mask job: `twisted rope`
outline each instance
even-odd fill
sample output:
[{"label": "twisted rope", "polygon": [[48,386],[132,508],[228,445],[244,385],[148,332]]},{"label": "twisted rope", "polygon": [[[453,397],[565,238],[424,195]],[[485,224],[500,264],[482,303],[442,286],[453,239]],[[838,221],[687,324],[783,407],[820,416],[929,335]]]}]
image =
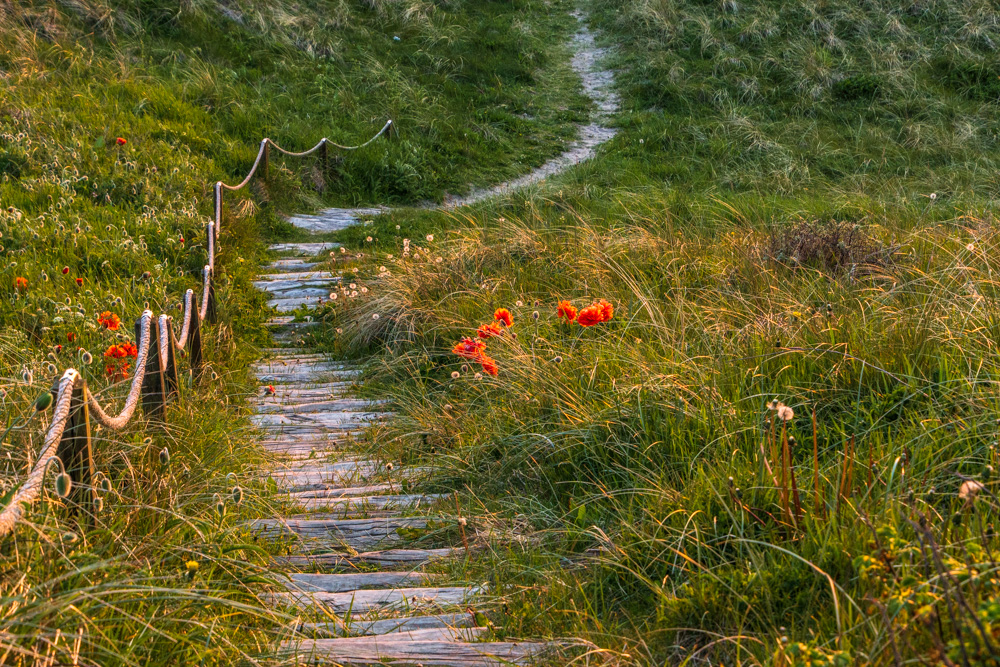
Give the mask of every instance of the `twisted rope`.
[{"label": "twisted rope", "polygon": [[65,429],[71,406],[72,391],[83,381],[76,369],[67,369],[60,380],[55,405],[53,419],[45,436],[43,447],[34,467],[9,504],[0,511],[0,537],[9,534],[23,515],[28,506],[35,502],[40,493],[50,458],[54,456]]},{"label": "twisted rope", "polygon": [[94,395],[88,392],[88,403],[93,414],[99,423],[113,430],[121,430],[130,420],[139,401],[145,372],[150,342],[150,329],[153,316],[151,310],[145,310],[142,314],[135,374],[123,409],[116,417],[109,416],[98,402]]},{"label": "twisted rope", "polygon": [[189,289],[185,292],[184,303],[184,315],[182,327],[179,338],[175,336],[175,345],[177,349],[182,350],[186,345],[192,319],[192,308],[193,290]]}]

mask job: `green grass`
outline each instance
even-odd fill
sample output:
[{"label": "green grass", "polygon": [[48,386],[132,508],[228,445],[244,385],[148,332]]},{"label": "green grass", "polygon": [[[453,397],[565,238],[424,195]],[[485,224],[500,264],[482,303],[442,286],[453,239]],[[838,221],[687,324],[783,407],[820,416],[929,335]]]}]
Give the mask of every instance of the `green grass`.
[{"label": "green grass", "polygon": [[[281,216],[327,204],[416,202],[516,175],[558,151],[582,109],[558,38],[571,24],[563,11],[532,0],[510,3],[473,2],[456,5],[342,2],[169,3],[89,0],[60,3],[39,1],[0,7],[0,330],[0,414],[4,423],[2,495],[15,488],[35,459],[51,412],[34,414],[32,403],[67,366],[80,368],[103,403],[120,406],[126,386],[106,376],[102,356],[108,346],[132,337],[132,324],[145,307],[173,314],[186,288],[199,286],[213,181],[239,182],[247,171],[264,135],[293,150],[311,147],[322,135],[349,145],[366,139],[392,117],[397,131],[390,138],[336,160],[324,175],[315,160],[272,160],[270,177],[227,199],[218,265],[219,322],[203,329],[209,370],[201,380],[184,380],[182,395],[167,411],[168,427],[159,431],[139,415],[123,432],[94,431],[96,465],[112,482],[103,504],[72,515],[50,488],[13,535],[0,543],[0,662],[121,665],[229,664],[268,656],[290,620],[257,597],[268,589],[267,560],[286,545],[257,543],[243,526],[251,519],[275,515],[272,489],[254,479],[267,456],[255,446],[247,399],[259,390],[248,366],[267,343],[265,297],[251,287],[268,241],[292,234]],[[107,309],[122,317],[120,332],[102,330],[96,316]],[[245,491],[240,505],[230,495],[237,482]],[[216,510],[216,494],[227,502],[224,518]],[[164,446],[170,453],[169,465],[159,462]]]},{"label": "green grass", "polygon": [[[592,15],[614,53],[623,105],[617,137],[592,161],[538,188],[456,214],[401,210],[340,234],[350,252],[365,251],[357,276],[371,292],[330,309],[326,345],[351,356],[375,355],[367,392],[393,398],[398,418],[372,439],[372,453],[402,463],[430,462],[442,468],[441,487],[463,489],[463,504],[493,524],[517,527],[530,541],[500,539],[468,579],[489,578],[498,597],[493,620],[511,636],[581,636],[618,664],[943,664],[976,665],[991,660],[998,588],[996,552],[997,324],[994,130],[1000,117],[992,74],[996,11],[985,4],[894,5],[655,2],[597,0]],[[516,335],[487,341],[500,373],[493,379],[450,352],[501,306],[513,310]],[[562,298],[582,307],[602,297],[615,305],[613,321],[587,329],[560,323],[554,311]],[[801,512],[781,463],[782,431],[768,405],[775,398],[792,407],[789,455]],[[959,496],[965,478],[987,483],[974,502]],[[401,259],[403,238],[429,250]]]}]

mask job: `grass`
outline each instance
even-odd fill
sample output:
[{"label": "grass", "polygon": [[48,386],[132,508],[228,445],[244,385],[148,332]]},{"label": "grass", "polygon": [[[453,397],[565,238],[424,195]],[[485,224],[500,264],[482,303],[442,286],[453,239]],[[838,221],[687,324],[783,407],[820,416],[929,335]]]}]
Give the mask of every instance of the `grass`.
[{"label": "grass", "polygon": [[[4,423],[2,497],[16,488],[35,459],[51,411],[37,415],[31,405],[65,367],[80,368],[102,403],[119,406],[127,384],[105,373],[104,350],[131,338],[131,324],[147,305],[156,312],[173,312],[186,288],[198,286],[205,257],[204,226],[211,212],[211,182],[242,180],[264,135],[293,150],[310,147],[323,135],[346,145],[368,138],[391,116],[398,130],[389,140],[334,160],[329,174],[320,173],[315,162],[272,159],[269,179],[228,197],[218,262],[219,322],[202,330],[209,369],[201,379],[186,379],[162,430],[139,416],[122,432],[94,431],[96,466],[110,479],[101,504],[71,512],[51,489],[0,549],[0,662],[7,664],[225,664],[266,661],[291,620],[258,598],[273,582],[266,563],[286,545],[257,543],[245,527],[248,520],[278,513],[272,489],[255,475],[267,461],[249,421],[248,398],[259,390],[249,367],[267,341],[265,297],[251,287],[269,240],[292,235],[281,214],[329,204],[428,200],[511,176],[557,152],[582,109],[560,45],[550,40],[571,25],[564,13],[539,2],[462,4],[315,2],[168,3],[86,0],[64,3],[30,2],[0,5],[0,290],[0,412]],[[106,309],[122,318],[120,330],[105,330],[96,319]],[[231,492],[236,484],[244,490],[241,503]]]},{"label": "grass", "polygon": [[[392,398],[398,418],[372,435],[371,452],[386,460],[437,465],[442,489],[459,488],[470,516],[518,528],[524,539],[499,541],[461,576],[490,580],[497,597],[493,622],[511,636],[577,636],[610,664],[981,664],[995,659],[996,558],[997,312],[992,128],[998,119],[990,68],[997,38],[995,12],[987,5],[944,2],[907,8],[889,4],[804,4],[595,1],[592,18],[612,46],[623,104],[618,133],[596,159],[544,185],[457,213],[399,210],[338,235],[361,260],[344,264],[370,292],[329,309],[325,345],[346,355],[373,356],[367,392]],[[511,332],[485,342],[500,371],[494,378],[451,352],[454,343],[489,321],[499,306],[513,311]],[[555,308],[565,298],[578,308],[606,298],[616,309],[612,321],[587,328],[559,321]],[[770,405],[776,399],[792,410],[786,423]]]}]

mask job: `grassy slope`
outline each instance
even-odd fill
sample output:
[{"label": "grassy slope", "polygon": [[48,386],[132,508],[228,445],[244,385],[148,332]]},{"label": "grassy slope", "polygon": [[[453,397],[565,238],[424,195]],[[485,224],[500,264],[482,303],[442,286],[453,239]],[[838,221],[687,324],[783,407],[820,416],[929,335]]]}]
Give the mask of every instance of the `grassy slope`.
[{"label": "grassy slope", "polygon": [[[6,432],[2,452],[10,458],[0,478],[5,490],[13,488],[37,452],[46,415],[33,417],[31,402],[64,367],[81,365],[82,347],[96,358],[85,371],[102,400],[119,406],[125,386],[109,386],[100,357],[108,345],[131,336],[131,325],[147,302],[155,312],[174,308],[185,288],[199,285],[211,181],[240,181],[264,135],[294,150],[310,146],[324,134],[343,144],[365,139],[392,116],[399,134],[345,159],[326,183],[309,163],[273,161],[271,182],[228,198],[220,261],[220,323],[205,330],[211,372],[172,407],[166,432],[151,432],[140,418],[120,433],[96,432],[96,464],[112,481],[94,528],[79,526],[55,501],[38,506],[13,538],[0,545],[6,565],[0,575],[0,661],[34,665],[42,655],[69,664],[78,652],[82,664],[231,664],[238,656],[264,654],[280,619],[262,609],[254,594],[265,555],[239,527],[243,520],[272,513],[266,489],[250,481],[264,457],[253,447],[244,397],[257,390],[246,368],[265,338],[263,298],[249,288],[267,238],[287,232],[277,213],[332,202],[417,201],[520,172],[524,162],[539,163],[559,147],[572,111],[560,108],[574,84],[545,35],[559,32],[565,19],[538,2],[449,6],[336,2],[184,3],[83,1],[68,3],[0,3],[0,284],[5,295],[0,306],[0,411],[8,426],[30,417],[29,426]],[[125,323],[118,333],[100,330],[95,316],[112,309]],[[238,508],[230,497],[229,471],[247,488]],[[225,519],[215,513],[215,493],[228,501]],[[28,280],[25,291],[14,290],[17,276]],[[168,466],[159,461],[164,446],[171,452]],[[23,369],[33,371],[33,382],[23,382]]]},{"label": "grassy slope", "polygon": [[[355,249],[375,237],[375,260],[358,268],[361,278],[390,270],[368,295],[338,308],[330,343],[347,351],[382,350],[372,389],[394,395],[401,418],[373,440],[382,456],[407,461],[428,459],[445,468],[448,484],[466,487],[465,507],[481,505],[497,520],[534,530],[539,547],[503,544],[479,572],[505,592],[495,618],[510,634],[577,634],[612,650],[611,661],[662,664],[696,656],[716,663],[893,664],[895,657],[977,662],[994,650],[981,637],[992,632],[998,581],[969,571],[996,571],[993,508],[958,497],[963,478],[990,479],[996,456],[997,293],[992,275],[1000,260],[990,209],[996,198],[995,153],[998,96],[993,50],[1000,42],[995,11],[986,3],[812,4],[656,2],[596,1],[595,22],[619,48],[622,131],[598,159],[542,189],[483,206],[469,216],[400,212],[341,235]],[[500,376],[477,378],[449,349],[489,319],[498,305],[513,309],[517,339],[489,340]],[[780,462],[781,433],[767,404],[775,397],[792,406],[790,458],[802,509],[796,528],[783,508],[782,487],[793,505],[791,483]],[[613,322],[586,330],[557,321],[555,303],[568,298],[580,307],[605,297],[617,308]],[[402,238],[430,249],[401,261]],[[818,492],[814,491],[813,410],[816,416]]]}]

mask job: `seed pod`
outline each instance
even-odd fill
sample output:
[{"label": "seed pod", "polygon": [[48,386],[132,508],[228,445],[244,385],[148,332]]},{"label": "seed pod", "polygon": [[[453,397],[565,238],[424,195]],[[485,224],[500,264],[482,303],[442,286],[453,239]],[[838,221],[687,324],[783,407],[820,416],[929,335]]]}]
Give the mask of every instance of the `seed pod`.
[{"label": "seed pod", "polygon": [[62,471],[56,478],[55,483],[55,490],[57,495],[62,498],[66,498],[69,494],[72,488],[72,481],[69,475]]},{"label": "seed pod", "polygon": [[237,483],[237,477],[235,473],[231,472],[226,475],[227,482],[228,481],[234,484]]},{"label": "seed pod", "polygon": [[104,503],[102,496],[95,496],[93,499],[93,503],[94,513],[97,514],[101,513],[103,511]]},{"label": "seed pod", "polygon": [[78,539],[77,534],[71,531],[68,531],[62,535],[62,540],[64,543],[71,544],[75,543]]},{"label": "seed pod", "polygon": [[231,491],[231,493],[234,504],[240,505],[243,499],[243,489],[239,486],[234,486]]},{"label": "seed pod", "polygon": [[170,459],[170,455],[167,447],[164,447],[159,454],[159,459],[161,464],[165,466],[169,464]]},{"label": "seed pod", "polygon": [[39,395],[34,406],[36,411],[39,412],[45,411],[51,405],[53,398],[50,392],[46,391]]},{"label": "seed pod", "polygon": [[109,478],[102,474],[100,483],[100,487],[104,493],[110,493],[112,489],[112,486]]}]

